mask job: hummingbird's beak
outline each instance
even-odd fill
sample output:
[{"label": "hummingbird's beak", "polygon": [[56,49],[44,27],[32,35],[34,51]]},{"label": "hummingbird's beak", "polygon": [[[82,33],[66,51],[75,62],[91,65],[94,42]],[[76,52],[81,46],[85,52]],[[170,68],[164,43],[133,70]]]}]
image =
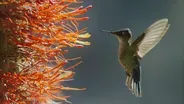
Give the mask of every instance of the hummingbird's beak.
[{"label": "hummingbird's beak", "polygon": [[100,31],[104,32],[113,33],[110,31],[106,30],[102,30]]}]

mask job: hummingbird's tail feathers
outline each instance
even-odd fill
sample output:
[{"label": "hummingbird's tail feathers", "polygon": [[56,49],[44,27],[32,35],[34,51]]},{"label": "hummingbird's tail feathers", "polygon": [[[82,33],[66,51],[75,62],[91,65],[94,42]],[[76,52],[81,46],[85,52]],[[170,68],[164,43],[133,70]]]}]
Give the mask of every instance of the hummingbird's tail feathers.
[{"label": "hummingbird's tail feathers", "polygon": [[126,78],[125,85],[128,86],[130,76],[126,76]]},{"label": "hummingbird's tail feathers", "polygon": [[131,85],[132,81],[132,77],[128,75],[126,76],[126,80],[125,85],[130,89],[128,90],[132,91],[132,83]]},{"label": "hummingbird's tail feathers", "polygon": [[141,74],[141,67],[138,67],[134,69],[132,75],[131,76],[127,75],[125,85],[130,89],[128,90],[132,91],[132,95],[133,94],[137,97],[141,97],[142,96],[141,87],[141,76],[140,78]]},{"label": "hummingbird's tail feathers", "polygon": [[141,68],[142,67],[138,66],[133,70],[132,77],[132,81],[131,85],[132,89],[132,93],[137,97],[141,97],[142,96],[141,87]]}]

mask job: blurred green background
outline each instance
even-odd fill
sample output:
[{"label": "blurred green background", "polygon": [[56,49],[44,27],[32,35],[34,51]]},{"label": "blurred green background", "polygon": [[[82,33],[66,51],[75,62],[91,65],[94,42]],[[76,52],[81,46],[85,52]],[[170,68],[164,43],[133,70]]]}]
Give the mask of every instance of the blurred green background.
[{"label": "blurred green background", "polygon": [[[72,57],[81,56],[83,63],[75,68],[76,75],[75,76],[75,80],[65,84],[74,87],[85,87],[88,89],[85,91],[69,91],[65,94],[72,96],[69,100],[75,104],[184,104],[184,0],[84,0],[83,6],[93,5],[93,8],[86,14],[91,18],[86,22],[82,23],[83,26],[87,26],[89,31],[93,36],[88,40],[92,43],[91,46],[80,49],[68,49],[70,50],[67,57]],[[153,49],[140,61],[142,66],[142,84],[143,98],[137,98],[129,92],[125,84],[125,73],[123,69],[120,65],[117,58],[118,41],[115,37],[107,33],[101,32],[100,29],[112,30],[116,30],[124,28],[130,28],[133,34],[133,39],[137,38],[137,37],[155,21],[164,18],[168,18],[171,25],[166,35],[157,46]],[[71,65],[74,62],[70,62]]]}]

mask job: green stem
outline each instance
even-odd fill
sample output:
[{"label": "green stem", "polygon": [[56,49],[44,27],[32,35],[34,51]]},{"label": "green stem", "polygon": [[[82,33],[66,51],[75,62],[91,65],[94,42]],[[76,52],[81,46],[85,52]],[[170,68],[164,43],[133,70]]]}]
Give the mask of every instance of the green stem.
[{"label": "green stem", "polygon": [[[8,38],[5,32],[0,31],[0,70],[2,70],[4,72],[19,72],[18,69],[17,65],[16,64],[16,59],[18,58],[18,54],[17,56],[16,52],[13,52],[11,51],[16,47],[14,46],[9,44],[8,42]],[[12,52],[13,53],[15,56],[11,57]]]},{"label": "green stem", "polygon": [[8,70],[9,63],[8,58],[5,53],[7,53],[7,49],[8,51],[7,47],[8,43],[7,45],[7,38],[5,34],[1,31],[0,32],[0,69],[4,71],[4,72],[8,72],[9,68]]}]

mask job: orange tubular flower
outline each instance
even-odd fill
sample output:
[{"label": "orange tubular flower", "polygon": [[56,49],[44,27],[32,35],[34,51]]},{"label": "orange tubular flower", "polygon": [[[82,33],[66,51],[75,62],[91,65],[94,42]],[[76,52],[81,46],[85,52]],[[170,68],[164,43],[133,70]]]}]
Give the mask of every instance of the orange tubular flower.
[{"label": "orange tubular flower", "polygon": [[78,59],[79,58],[70,59],[66,59],[63,54],[67,52],[63,47],[76,47],[80,48],[86,45],[90,45],[90,43],[82,40],[90,37],[90,33],[86,33],[86,28],[79,29],[79,22],[83,21],[88,19],[88,17],[81,17],[81,15],[87,12],[92,6],[84,7],[83,6],[75,7],[83,2],[75,0],[5,0],[5,2],[0,2],[0,35],[5,36],[7,41],[6,46],[6,52],[0,53],[1,62],[0,60],[0,65],[6,66],[7,68],[1,67],[0,74],[1,81],[0,82],[0,101],[3,104],[15,104],[46,103],[53,100],[58,100],[68,102],[67,99],[70,96],[66,96],[59,94],[64,90],[85,90],[83,89],[64,87],[61,82],[72,80],[74,72],[70,70],[76,66],[82,62],[80,62],[68,68],[64,69],[63,66],[70,60]]}]

